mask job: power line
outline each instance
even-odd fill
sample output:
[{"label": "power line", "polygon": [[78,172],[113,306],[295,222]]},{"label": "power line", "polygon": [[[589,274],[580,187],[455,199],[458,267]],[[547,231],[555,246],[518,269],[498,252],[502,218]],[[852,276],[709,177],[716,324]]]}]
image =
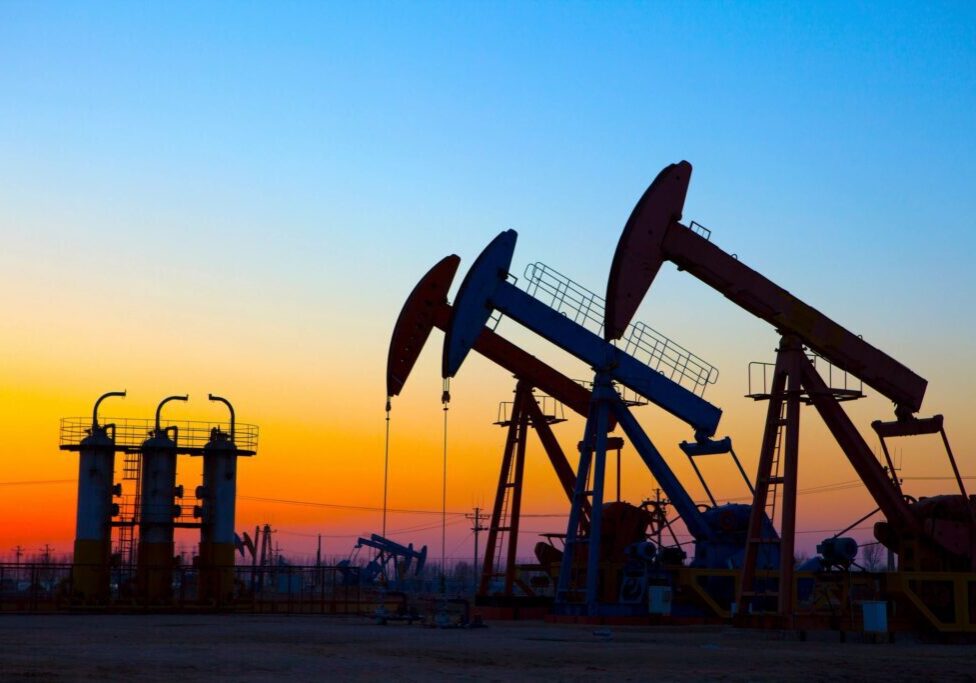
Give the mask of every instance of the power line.
[{"label": "power line", "polygon": [[[352,510],[370,512],[382,511],[382,507],[340,504],[301,500],[274,498],[255,496],[239,495],[237,499],[280,504],[298,505],[331,509]],[[428,510],[408,509],[388,508],[388,512],[393,512],[409,514],[422,514],[439,515],[446,514],[441,510]],[[464,512],[447,511],[446,515],[457,516],[464,516]]]},{"label": "power line", "polygon": [[76,483],[77,479],[61,479],[59,480],[36,480],[16,481],[0,482],[0,486],[16,486],[39,485],[64,484],[69,483]]},{"label": "power line", "polygon": [[[302,500],[239,495],[237,499],[279,504],[298,505],[331,509],[370,512],[383,511],[382,507],[353,505]],[[856,489],[865,486],[861,480],[848,480],[809,487],[798,491],[798,495],[810,495]],[[389,508],[386,511],[407,514],[445,515],[463,517],[469,513],[453,511]],[[542,513],[521,513],[523,518],[565,518],[568,512],[544,512]],[[51,480],[35,482],[0,482],[0,485],[24,483],[57,483],[72,482],[76,480]],[[954,480],[954,477],[903,477],[907,480]],[[752,500],[752,496],[740,496],[724,499],[730,502]],[[976,479],[975,475],[962,479]]]},{"label": "power line", "polygon": [[[357,538],[362,536],[369,532],[350,534],[322,534],[283,530],[276,527],[276,532],[294,536],[309,537],[316,538],[320,536],[323,538]],[[392,534],[425,531],[442,528],[439,522],[435,524],[430,524],[420,525],[388,530]],[[467,520],[464,519],[455,519],[447,522],[447,526],[455,526]]]},{"label": "power line", "polygon": [[[945,476],[907,476],[901,478],[904,480],[920,480],[937,481],[948,480],[955,481],[955,477]],[[972,480],[976,479],[976,476],[962,476],[961,479],[966,480]]]}]

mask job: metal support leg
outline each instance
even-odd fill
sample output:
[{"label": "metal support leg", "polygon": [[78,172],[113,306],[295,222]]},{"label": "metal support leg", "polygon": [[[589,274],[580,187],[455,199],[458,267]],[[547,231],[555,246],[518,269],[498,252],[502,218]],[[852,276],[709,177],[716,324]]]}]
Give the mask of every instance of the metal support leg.
[{"label": "metal support leg", "polygon": [[595,431],[594,468],[592,480],[592,489],[591,504],[592,514],[590,525],[587,571],[586,594],[587,609],[591,614],[595,613],[599,599],[600,562],[602,515],[607,443],[607,432],[608,412],[606,403],[601,401],[603,408],[597,411]]},{"label": "metal support leg", "polygon": [[516,394],[507,435],[506,442],[492,513],[487,539],[481,577],[478,594],[483,596],[489,593],[491,580],[495,572],[494,566],[499,530],[502,524],[502,517],[505,494],[515,455],[518,438],[519,417],[522,411],[523,403],[523,389],[520,384],[516,389]]},{"label": "metal support leg", "polygon": [[[536,400],[529,400],[526,405],[533,427],[541,442],[549,460],[566,495],[568,501],[572,505],[576,476],[566,456],[541,410]],[[590,508],[590,503],[584,500],[580,525],[585,534],[589,528]]]},{"label": "metal support leg", "polygon": [[770,396],[755,482],[755,490],[748,528],[746,549],[742,570],[737,602],[742,612],[746,612],[755,588],[755,575],[763,540],[763,522],[766,516],[767,499],[772,476],[773,457],[780,427],[780,417],[786,384],[787,372],[787,361],[780,352],[773,374]]},{"label": "metal support leg", "polygon": [[518,442],[516,451],[514,479],[510,496],[508,543],[508,548],[505,572],[505,596],[513,595],[513,586],[515,579],[522,489],[529,415],[525,409],[526,404],[534,400],[529,389],[522,397],[522,405],[520,411],[518,423]]},{"label": "metal support leg", "polygon": [[784,464],[783,469],[783,497],[780,538],[780,576],[778,613],[788,619],[792,618],[796,512],[798,482],[798,456],[801,380],[797,354],[804,354],[801,347],[789,352],[790,359],[787,384]]}]

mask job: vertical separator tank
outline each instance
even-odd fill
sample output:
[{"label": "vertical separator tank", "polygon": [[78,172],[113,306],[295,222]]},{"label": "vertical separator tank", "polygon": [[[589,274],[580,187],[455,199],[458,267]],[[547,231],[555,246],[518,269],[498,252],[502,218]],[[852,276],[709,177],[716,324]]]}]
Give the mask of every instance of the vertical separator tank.
[{"label": "vertical separator tank", "polygon": [[174,520],[179,514],[179,506],[175,505],[178,427],[160,428],[160,413],[163,405],[172,400],[186,401],[189,396],[169,396],[160,403],[156,412],[155,428],[148,439],[142,444],[142,462],[138,557],[137,564],[137,583],[141,597],[150,604],[169,602],[172,596],[172,581],[174,565]]},{"label": "vertical separator tank", "polygon": [[116,491],[114,483],[115,425],[99,425],[97,413],[100,402],[110,396],[126,396],[124,392],[107,392],[97,400],[94,406],[92,424],[87,436],[79,443],[79,469],[76,526],[72,573],[72,587],[73,597],[87,603],[106,603],[110,596],[110,574],[112,517],[118,513],[118,506],[112,501]]},{"label": "vertical separator tank", "polygon": [[203,485],[197,489],[197,496],[202,503],[194,512],[201,518],[201,528],[199,554],[200,579],[199,584],[199,601],[214,604],[225,604],[233,600],[234,584],[235,523],[237,458],[240,453],[234,441],[235,421],[234,409],[228,400],[210,393],[208,399],[226,404],[230,412],[230,433],[224,432],[217,427],[211,429],[209,442],[203,448]]}]

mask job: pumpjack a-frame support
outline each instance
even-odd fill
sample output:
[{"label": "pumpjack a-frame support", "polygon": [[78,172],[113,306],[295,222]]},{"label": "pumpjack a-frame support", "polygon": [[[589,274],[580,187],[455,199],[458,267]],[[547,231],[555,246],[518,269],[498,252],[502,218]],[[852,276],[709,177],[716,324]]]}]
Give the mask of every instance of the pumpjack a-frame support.
[{"label": "pumpjack a-frame support", "polygon": [[[511,415],[497,423],[507,428],[506,444],[490,521],[478,592],[479,597],[498,594],[491,591],[492,580],[501,577],[505,580],[501,596],[512,597],[517,585],[527,597],[534,595],[534,591],[517,577],[517,555],[523,488],[523,477],[529,428],[535,431],[568,499],[572,501],[576,477],[551,427],[556,420],[544,413],[534,393],[534,388],[527,382],[522,380],[517,383]],[[505,544],[505,560],[500,573],[496,568],[496,555],[500,541]],[[587,503],[582,511],[582,525],[588,528],[591,511]]]},{"label": "pumpjack a-frame support", "polygon": [[[781,339],[768,394],[752,396],[769,400],[762,440],[746,549],[737,601],[744,613],[770,612],[789,620],[792,616],[794,581],[794,563],[800,412],[801,404],[812,404],[882,509],[888,508],[892,513],[905,509],[898,486],[884,475],[869,448],[838,402],[852,398],[851,390],[831,388],[820,376],[800,339],[793,335],[784,335]],[[757,571],[768,568],[759,566],[760,549],[769,542],[760,527],[770,497],[782,485],[779,570],[775,588],[757,579]],[[905,520],[906,525],[915,520]]]},{"label": "pumpjack a-frame support", "polygon": [[[899,557],[899,573],[938,573],[976,571],[976,500],[968,495],[944,430],[942,415],[918,418],[928,382],[907,367],[715,245],[708,231],[680,223],[692,169],[686,160],[662,169],[636,205],[619,240],[607,289],[605,338],[619,339],[665,261],[670,262],[717,291],[743,309],[772,325],[782,337],[777,359],[766,422],[746,554],[738,596],[740,614],[770,606],[772,595],[757,590],[757,556],[765,542],[757,523],[771,490],[783,486],[781,566],[774,610],[780,617],[791,617],[793,584],[793,550],[800,403],[813,404],[886,520],[875,524],[875,537]],[[960,493],[934,496],[914,501],[901,493],[884,440],[890,437],[940,434]],[[847,389],[830,388],[805,354],[804,346],[844,373],[850,374],[893,402],[896,420],[892,422],[875,421],[872,426],[880,438],[888,470],[882,467],[839,403],[852,397]],[[784,438],[782,477],[775,470],[780,433]]]}]

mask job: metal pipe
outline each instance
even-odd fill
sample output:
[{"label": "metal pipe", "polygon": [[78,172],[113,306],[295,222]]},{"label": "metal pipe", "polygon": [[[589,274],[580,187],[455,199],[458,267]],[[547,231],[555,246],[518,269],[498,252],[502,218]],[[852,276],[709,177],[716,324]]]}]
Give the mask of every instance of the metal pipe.
[{"label": "metal pipe", "polygon": [[940,428],[940,433],[946,449],[949,459],[951,465],[964,502],[966,503],[969,510],[971,519],[976,523],[976,511],[970,503],[969,497],[965,488],[946,434],[944,428]]},{"label": "metal pipe", "polygon": [[188,395],[178,396],[180,395],[173,395],[162,400],[158,405],[155,416],[155,431],[158,432],[161,430],[160,423],[160,418],[162,407],[168,402],[176,400],[181,401],[188,401]]},{"label": "metal pipe", "polygon": [[834,534],[831,538],[837,538],[841,536],[879,512],[881,511],[880,506],[871,512],[865,515],[849,525],[849,526],[838,532]]},{"label": "metal pipe", "polygon": [[92,429],[98,429],[99,427],[97,415],[100,403],[105,399],[109,397],[125,397],[127,392],[124,390],[122,391],[108,392],[99,397],[94,404],[93,412]]},{"label": "metal pipe", "polygon": [[221,402],[226,405],[230,413],[230,438],[232,442],[235,440],[235,412],[233,407],[229,400],[211,393],[212,394],[208,394],[208,399],[211,401]]}]

